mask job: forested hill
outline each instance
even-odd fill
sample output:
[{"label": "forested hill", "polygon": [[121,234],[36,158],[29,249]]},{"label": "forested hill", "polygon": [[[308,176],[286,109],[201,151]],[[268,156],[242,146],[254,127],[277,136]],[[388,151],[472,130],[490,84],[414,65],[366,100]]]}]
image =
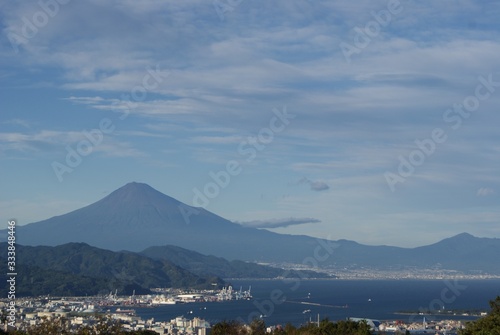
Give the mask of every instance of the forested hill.
[{"label": "forested hill", "polygon": [[[162,287],[168,287],[185,288],[189,287],[206,288],[213,288],[213,282],[220,286],[224,283],[221,279],[215,276],[198,276],[166,260],[154,260],[146,256],[129,252],[115,252],[101,249],[82,243],[70,243],[55,247],[39,246],[35,247],[16,245],[16,296],[59,295],[63,296],[78,295],[93,295],[118,290],[118,294],[129,295],[134,291],[138,294],[149,293],[151,288]],[[0,243],[0,257],[7,260],[7,243]],[[6,262],[2,262],[0,266],[1,275],[0,280],[5,283],[5,274],[9,272],[6,267]],[[6,286],[1,286],[0,295],[7,296]]]}]

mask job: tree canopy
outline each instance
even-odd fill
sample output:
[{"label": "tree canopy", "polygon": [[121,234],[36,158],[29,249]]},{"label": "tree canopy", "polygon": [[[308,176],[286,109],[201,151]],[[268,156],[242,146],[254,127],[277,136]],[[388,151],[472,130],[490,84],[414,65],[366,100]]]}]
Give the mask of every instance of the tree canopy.
[{"label": "tree canopy", "polygon": [[500,296],[497,296],[495,300],[490,301],[490,305],[491,309],[487,316],[471,322],[468,322],[465,328],[460,333],[460,335],[500,335]]},{"label": "tree canopy", "polygon": [[[298,328],[288,323],[285,327],[277,327],[272,334],[279,335],[371,335],[370,328],[366,322],[344,321],[332,322],[327,319],[325,319],[320,322],[319,326],[315,323],[309,323]],[[248,328],[237,322],[229,322],[225,321],[215,324],[212,329],[212,335],[262,335],[266,334],[266,326],[264,320],[256,319],[251,322]]]}]

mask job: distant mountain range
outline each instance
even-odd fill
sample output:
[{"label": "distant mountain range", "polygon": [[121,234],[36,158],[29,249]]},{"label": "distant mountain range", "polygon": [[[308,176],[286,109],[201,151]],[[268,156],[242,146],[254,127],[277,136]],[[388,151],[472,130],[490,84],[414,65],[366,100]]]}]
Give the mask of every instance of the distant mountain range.
[{"label": "distant mountain range", "polygon": [[406,248],[386,246],[368,246],[345,240],[336,241],[340,244],[332,258],[334,265],[353,268],[359,267],[383,269],[396,271],[409,268],[420,269],[444,269],[455,270],[471,274],[487,273],[494,274],[500,274],[500,238],[479,238],[467,233],[462,233],[433,244],[414,248]]},{"label": "distant mountain range", "polygon": [[[17,240],[19,244],[32,245],[47,245],[54,246],[70,242],[84,242],[103,249],[139,251],[155,246],[173,245],[205,254],[235,260],[302,263],[322,267],[338,267],[388,269],[396,271],[405,268],[438,268],[471,272],[486,272],[500,275],[500,238],[478,238],[465,233],[452,237],[431,245],[415,248],[405,248],[386,246],[369,246],[346,240],[330,241],[304,236],[278,234],[266,230],[247,227],[231,222],[204,209],[189,206],[155,190],[146,184],[136,183],[129,183],[93,204],[69,213],[42,221],[17,227]],[[7,231],[0,231],[0,238],[6,240]],[[149,249],[144,252],[151,253],[156,249]]]},{"label": "distant mountain range", "polygon": [[[201,254],[197,252],[174,246],[157,246],[148,248],[140,253],[141,254],[159,260],[167,260],[199,276],[205,276],[209,275],[216,276],[223,278],[246,279],[251,279],[274,278],[283,277],[285,273],[283,269],[237,260],[229,261],[221,257],[209,256]],[[302,270],[286,271],[286,276],[294,278],[334,278],[324,273]]]}]

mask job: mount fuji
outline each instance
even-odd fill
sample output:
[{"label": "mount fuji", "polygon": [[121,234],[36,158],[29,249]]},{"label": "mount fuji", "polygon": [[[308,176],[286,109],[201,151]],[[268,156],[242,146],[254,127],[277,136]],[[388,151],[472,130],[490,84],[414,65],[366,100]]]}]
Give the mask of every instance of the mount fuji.
[{"label": "mount fuji", "polygon": [[140,251],[152,246],[174,245],[206,254],[221,256],[230,259],[287,261],[311,256],[318,244],[315,238],[304,236],[283,235],[264,230],[242,226],[225,219],[202,208],[189,206],[152,188],[147,184],[132,182],[116,190],[101,200],[82,208],[63,215],[54,217],[41,221],[17,227],[17,243],[25,245],[41,245],[54,246],[72,242],[83,242],[96,247],[112,250]]},{"label": "mount fuji", "polygon": [[[172,245],[205,254],[233,260],[300,263],[314,267],[335,267],[386,269],[397,271],[404,268],[421,269],[447,269],[475,273],[489,273],[500,274],[500,238],[478,238],[465,232],[430,245],[413,248],[406,248],[390,246],[369,246],[346,240],[333,241],[306,236],[279,234],[263,229],[242,226],[201,208],[189,206],[152,188],[145,184],[133,182],[118,189],[97,202],[63,215],[17,227],[15,241],[21,245],[38,245],[55,246],[73,242],[83,242],[95,247],[116,251],[124,250],[136,252],[155,246]],[[7,229],[0,232],[0,239],[7,240]]]}]

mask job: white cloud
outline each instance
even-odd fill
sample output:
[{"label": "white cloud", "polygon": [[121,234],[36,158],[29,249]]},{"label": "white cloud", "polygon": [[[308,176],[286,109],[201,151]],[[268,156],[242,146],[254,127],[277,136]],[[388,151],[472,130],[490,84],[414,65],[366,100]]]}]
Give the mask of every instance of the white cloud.
[{"label": "white cloud", "polygon": [[16,118],[14,119],[9,120],[2,122],[5,124],[10,125],[21,126],[25,128],[30,128],[30,123],[26,120]]},{"label": "white cloud", "polygon": [[[61,155],[66,152],[66,147],[69,146],[75,150],[75,146],[82,141],[88,142],[88,139],[83,132],[73,131],[63,131],[43,130],[38,132],[28,133],[0,133],[0,151],[6,152],[11,151],[35,154],[42,154]],[[145,157],[144,153],[133,147],[133,144],[118,140],[113,136],[102,134],[102,140],[96,145],[92,145],[92,152],[98,152],[110,157]]]},{"label": "white cloud", "polygon": [[199,136],[192,138],[192,142],[196,143],[207,144],[222,144],[227,145],[225,144],[237,145],[243,141],[245,139],[241,136],[234,135],[232,136]]},{"label": "white cloud", "polygon": [[279,228],[291,226],[296,225],[300,225],[314,223],[318,223],[322,221],[312,218],[285,218],[283,219],[259,220],[250,221],[244,222],[235,222],[241,225],[248,227],[259,228]]},{"label": "white cloud", "polygon": [[482,187],[483,188],[479,188],[476,193],[477,196],[482,197],[490,196],[495,194],[495,192],[494,190],[490,188]]}]

